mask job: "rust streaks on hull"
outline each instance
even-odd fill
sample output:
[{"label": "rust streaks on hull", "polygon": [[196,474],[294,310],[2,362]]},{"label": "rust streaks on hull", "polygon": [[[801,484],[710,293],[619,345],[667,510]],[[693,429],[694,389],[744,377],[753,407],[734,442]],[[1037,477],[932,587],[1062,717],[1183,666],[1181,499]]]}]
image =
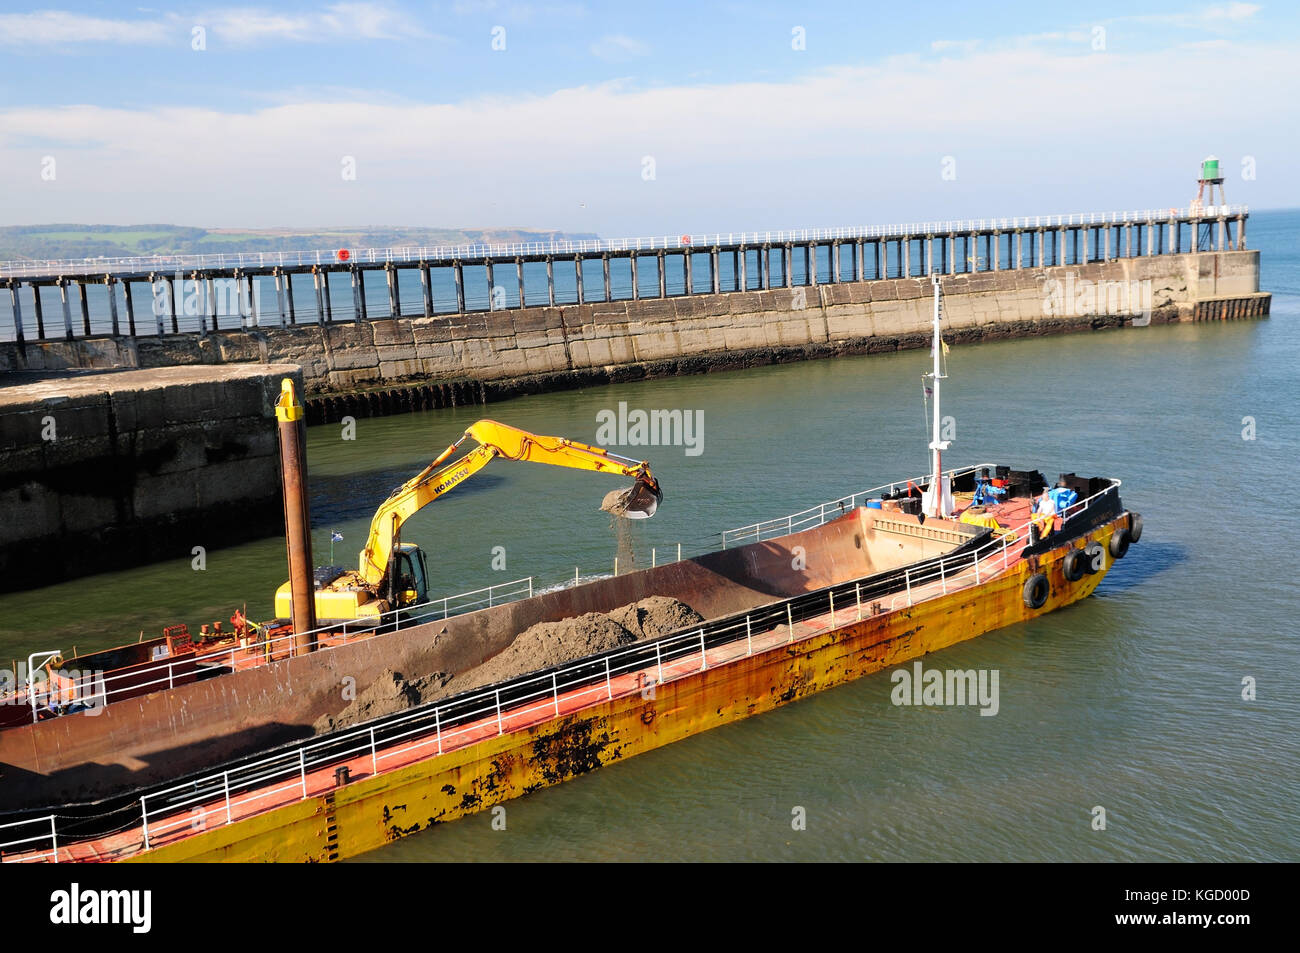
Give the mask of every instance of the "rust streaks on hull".
[{"label": "rust streaks on hull", "polygon": [[[557,716],[336,788],[328,805],[321,795],[152,850],[139,860],[328,860],[357,855],[401,837],[590,772],[599,767],[750,716],[975,637],[987,631],[1034,618],[1091,595],[1113,563],[1107,544],[1113,532],[1128,525],[1128,513],[1030,561],[1021,561],[981,585],[929,598],[906,609],[869,615],[745,655],[743,636],[738,655],[724,656],[721,648],[709,650],[708,664],[655,685],[652,700],[636,687]],[[1102,569],[1075,582],[1066,581],[1061,564],[1069,550],[1090,541],[1099,541],[1106,552]],[[1047,573],[1053,591],[1040,610],[1027,607],[1022,596],[1024,584],[1036,570]],[[325,818],[333,821],[337,833],[332,843],[324,834]]]}]

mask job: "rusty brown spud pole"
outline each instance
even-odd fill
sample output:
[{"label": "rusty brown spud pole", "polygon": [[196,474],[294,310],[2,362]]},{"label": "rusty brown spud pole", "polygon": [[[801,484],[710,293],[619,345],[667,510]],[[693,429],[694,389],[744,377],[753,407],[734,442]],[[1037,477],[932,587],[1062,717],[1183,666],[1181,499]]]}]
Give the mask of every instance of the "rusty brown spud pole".
[{"label": "rusty brown spud pole", "polygon": [[314,650],[316,622],[305,443],[305,410],[297,398],[292,379],[284,378],[276,409],[280,450],[282,490],[284,507],[294,638],[294,655],[301,655]]}]

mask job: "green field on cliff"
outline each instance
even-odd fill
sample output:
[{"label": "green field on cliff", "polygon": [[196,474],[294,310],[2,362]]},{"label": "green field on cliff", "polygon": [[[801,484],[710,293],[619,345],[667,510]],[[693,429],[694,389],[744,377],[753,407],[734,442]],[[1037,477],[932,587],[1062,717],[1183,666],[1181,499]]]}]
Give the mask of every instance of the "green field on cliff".
[{"label": "green field on cliff", "polygon": [[321,249],[443,245],[476,242],[507,242],[594,238],[592,234],[565,233],[555,230],[512,228],[440,228],[385,226],[307,229],[216,229],[154,224],[131,226],[52,224],[0,227],[0,260],[43,259],[68,259],[159,255],[289,251]]}]

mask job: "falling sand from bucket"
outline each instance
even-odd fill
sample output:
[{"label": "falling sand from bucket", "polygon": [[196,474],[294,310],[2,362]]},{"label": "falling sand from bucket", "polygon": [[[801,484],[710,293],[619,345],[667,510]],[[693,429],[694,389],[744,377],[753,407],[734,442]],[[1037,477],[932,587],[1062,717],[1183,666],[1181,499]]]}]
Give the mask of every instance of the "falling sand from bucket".
[{"label": "falling sand from bucket", "polygon": [[617,563],[620,574],[633,569],[635,564],[635,554],[633,544],[633,532],[630,519],[625,517],[635,487],[612,491],[606,494],[601,505],[602,510],[611,514],[610,528],[615,534],[617,547],[616,551]]}]

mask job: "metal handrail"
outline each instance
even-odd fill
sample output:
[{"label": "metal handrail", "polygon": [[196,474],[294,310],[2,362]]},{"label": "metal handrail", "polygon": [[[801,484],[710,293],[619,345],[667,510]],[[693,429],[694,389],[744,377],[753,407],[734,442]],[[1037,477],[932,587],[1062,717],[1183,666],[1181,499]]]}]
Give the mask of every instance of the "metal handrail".
[{"label": "metal handrail", "polygon": [[51,848],[31,854],[30,850],[21,858],[25,862],[40,862],[48,856],[54,863],[58,863],[58,845],[55,815],[51,814],[46,816],[31,818],[20,821],[0,824],[0,830],[26,827],[33,828],[38,827],[43,828],[48,827],[48,832],[44,831],[38,835],[0,842],[0,854],[6,848],[11,848],[25,844],[49,841]]},{"label": "metal handrail", "polygon": [[0,262],[0,278],[79,274],[110,274],[115,271],[216,270],[362,264],[409,264],[554,255],[580,255],[648,251],[692,250],[749,245],[897,238],[1039,228],[1142,224],[1158,221],[1200,220],[1249,214],[1245,204],[1113,212],[1099,212],[859,226],[609,239],[588,239],[351,249],[346,260],[338,259],[336,250],[310,250],[225,254],[167,255],[73,259],[15,260]]},{"label": "metal handrail", "polygon": [[[646,653],[653,648],[656,658],[672,660],[681,657],[680,646],[700,643],[701,667],[707,666],[706,629],[713,637],[743,630],[752,655],[752,634],[756,616],[760,624],[788,619],[793,642],[793,604],[808,597],[799,595],[745,615],[743,620],[719,626],[703,626],[604,655],[604,691],[589,676],[593,665],[591,657],[519,682],[514,687],[538,685],[538,689],[512,701],[511,718],[519,717],[519,703],[550,699],[546,706],[558,712],[560,691],[575,688],[613,699],[612,675],[644,670]],[[434,735],[413,747],[436,745],[440,754],[449,738],[481,727],[480,719],[496,714],[500,734],[503,729],[499,686],[464,698],[456,698],[416,709],[385,722],[385,748],[402,739],[428,735],[430,713],[434,715]],[[373,766],[393,752],[377,749],[374,727],[364,727],[297,747],[297,764],[239,780],[242,785],[298,773],[304,798],[307,796],[306,771],[369,752]],[[908,607],[915,605],[914,589],[936,580],[942,583],[941,595],[949,591],[949,583],[971,569],[978,584],[981,562],[1001,556],[1004,570],[1010,566],[1010,549],[1030,540],[1030,523],[1014,537],[1004,535],[960,555],[939,557],[930,568],[913,575],[910,568],[903,569]],[[199,781],[180,784],[142,797],[141,811],[145,845],[149,844],[149,813],[145,799],[194,790],[192,797],[168,803],[162,810],[170,814],[178,808],[211,801],[211,794],[202,789],[214,785],[216,775]],[[1117,491],[1122,481],[1112,479],[1106,488],[1059,513],[1063,520],[1106,494]],[[481,701],[481,706],[457,714],[461,727],[449,732],[442,729],[441,712]],[[240,767],[244,771],[293,760],[293,754],[280,754]],[[309,760],[307,752],[354,741],[358,743],[340,752],[333,750],[325,759]],[[848,582],[825,589],[829,611],[833,614],[836,589],[847,590]],[[256,793],[257,800],[299,785],[295,783]],[[227,794],[224,805],[202,813],[231,812],[234,805]],[[400,734],[387,733],[392,727],[415,722],[421,723]],[[859,619],[861,611],[860,581],[854,583]],[[175,821],[171,827],[193,824],[192,817]],[[229,790],[230,772],[221,775],[225,790]],[[576,679],[561,680],[567,673],[580,673]],[[613,661],[630,657],[632,661],[615,666]],[[800,622],[807,618],[802,606]]]},{"label": "metal handrail", "polygon": [[[159,836],[180,827],[206,823],[209,815],[225,815],[227,825],[234,822],[235,808],[298,788],[302,800],[309,796],[307,773],[369,752],[374,773],[382,759],[435,744],[440,755],[449,739],[483,728],[483,720],[495,714],[499,734],[504,733],[501,684],[465,697],[455,697],[426,705],[385,721],[378,729],[386,734],[380,746],[374,725],[365,725],[215,774],[140,796],[142,847],[148,851]],[[653,650],[657,685],[674,680],[663,673],[698,655],[700,671],[708,667],[709,637],[715,649],[745,640],[747,657],[754,653],[753,638],[756,622],[764,635],[779,630],[783,621],[788,627],[788,642],[794,642],[796,603],[800,623],[808,621],[810,606],[816,613],[823,595],[835,627],[835,596],[853,594],[858,620],[862,620],[862,579],[829,586],[819,593],[796,595],[745,614],[743,618],[705,625],[619,650],[578,660],[554,670],[509,684],[515,689],[537,685],[538,689],[511,699],[510,719],[519,718],[521,701],[529,703],[523,715],[540,706],[559,713],[561,692],[580,687],[581,693],[614,699],[613,676],[647,671]],[[1000,571],[1005,571],[1032,537],[1032,518],[1020,533],[997,535],[977,548],[958,554],[941,556],[918,567],[904,566],[902,591],[893,590],[892,608],[903,595],[908,607],[979,581],[981,563],[1001,559]],[[0,850],[49,838],[57,861],[56,815],[52,814],[6,825],[2,829],[25,825],[50,824],[50,834],[0,843]],[[1111,478],[1106,487],[1060,512],[1063,521],[1121,486],[1121,480]],[[296,777],[271,789],[256,788],[241,798],[238,793],[271,780]],[[941,593],[916,598],[918,588],[939,581]],[[393,742],[420,737],[424,739],[394,750]],[[149,800],[167,799],[154,813],[152,823]],[[193,816],[184,809],[198,804],[211,805]],[[967,572],[974,572],[971,582],[959,583]],[[407,725],[407,730],[393,735],[391,728]],[[308,755],[326,749],[323,758]],[[174,819],[159,821],[164,814]],[[629,659],[616,666],[616,659]]]},{"label": "metal handrail", "polygon": [[[455,614],[532,597],[534,577],[529,576],[479,589],[433,599],[417,605],[388,611],[371,620],[339,626],[322,626],[302,634],[309,636],[342,633],[344,645],[350,635],[378,638],[414,624],[444,620]],[[182,666],[179,677],[184,678],[201,663],[228,660],[233,672],[238,668],[237,653],[252,648],[274,656],[277,644],[282,649],[289,647],[297,637],[294,632],[272,639],[251,640],[248,646],[233,646],[182,660],[157,660],[156,666],[139,668],[115,675],[102,675],[95,681],[95,689],[88,697],[72,699],[90,708],[108,704],[114,696],[131,692],[133,698],[141,689],[158,690],[174,687],[178,675],[177,666]],[[108,688],[109,682],[131,680],[129,685],[119,688]],[[317,643],[317,651],[325,651],[339,647],[333,644]],[[138,682],[141,674],[159,672],[158,677]],[[377,631],[400,621],[405,623],[388,632]],[[56,693],[56,689],[48,688],[42,694],[48,697]],[[6,704],[9,698],[18,698],[21,693],[16,692],[0,702]],[[508,591],[500,598],[496,594],[499,589]],[[35,688],[35,682],[29,682],[29,691]],[[30,696],[23,703],[31,702]],[[463,601],[476,596],[480,598]]]},{"label": "metal handrail", "polygon": [[[349,634],[377,638],[412,625],[449,619],[453,607],[458,614],[534,596],[534,576],[431,600],[413,607],[391,610],[370,621],[340,626],[322,626],[303,634],[311,636],[342,634],[341,644],[347,644]],[[290,648],[297,637],[294,632],[273,639],[252,641],[248,646],[233,646],[182,660],[159,660],[157,665],[112,675],[101,675],[94,682],[94,689],[89,696],[70,700],[91,709],[111,703],[114,697],[130,693],[133,698],[143,693],[175,687],[177,678],[187,679],[201,663],[216,663],[228,658],[231,671],[239,670],[238,652],[252,648],[271,657],[278,651]],[[880,485],[785,516],[722,532],[722,549],[737,543],[754,542],[821,526],[829,519],[838,518],[881,491],[889,491],[928,479],[930,474]],[[996,465],[984,462],[943,472],[948,479]],[[320,652],[338,648],[338,644],[321,643],[316,647]],[[158,672],[157,677],[140,682],[141,673]],[[515,587],[502,598],[496,597],[496,590]],[[465,602],[461,600],[483,594],[487,597]],[[109,686],[115,682],[130,682],[119,688]],[[42,693],[48,698],[56,693],[53,688]],[[390,632],[373,631],[395,625]],[[38,706],[33,705],[33,719]],[[30,695],[23,704],[31,703]]]},{"label": "metal handrail", "polygon": [[[236,805],[300,787],[304,800],[308,795],[306,772],[369,752],[376,773],[379,761],[396,753],[391,749],[394,742],[423,735],[423,740],[397,750],[404,752],[436,744],[440,754],[450,738],[471,731],[481,731],[483,720],[495,714],[499,733],[504,732],[500,686],[463,698],[456,698],[421,707],[384,723],[385,749],[378,748],[374,727],[364,727],[300,746],[292,753],[279,754],[239,768],[240,772],[289,761],[287,766],[238,780],[242,786],[297,774],[300,780],[233,801],[229,798],[230,772],[158,791],[140,798],[144,849],[150,848],[150,816],[146,800],[184,792],[193,792],[190,797],[167,803],[158,813],[174,814],[178,808],[211,803],[215,783],[219,776],[227,793],[222,804],[202,811],[199,817],[222,813],[230,818]],[[800,595],[745,615],[743,619],[719,626],[707,625],[599,656],[588,658],[514,684],[514,688],[537,685],[537,689],[512,700],[511,719],[519,717],[521,702],[530,704],[522,713],[529,714],[535,706],[559,711],[560,690],[583,688],[583,693],[613,699],[612,675],[644,671],[650,649],[659,661],[659,684],[673,679],[662,678],[663,658],[670,662],[683,657],[680,647],[688,646],[693,657],[697,643],[701,670],[707,667],[706,630],[718,643],[717,636],[744,632],[748,656],[753,654],[752,637],[756,616],[760,624],[777,623],[763,632],[779,629],[782,618],[788,621],[790,642],[794,641],[793,605],[808,598]],[[1011,548],[1030,541],[1032,523],[1014,537],[1003,535],[961,555],[940,557],[929,567],[912,576],[910,566],[903,571],[908,607],[915,605],[915,589],[938,580],[945,595],[966,571],[973,571],[975,584],[980,580],[980,566],[986,559],[1002,557],[1002,570],[1009,568]],[[1105,488],[1059,513],[1063,519],[1120,487],[1121,481],[1112,479]],[[479,702],[480,706],[456,714],[460,726],[449,732],[442,728],[441,712]],[[170,829],[194,824],[196,819],[187,815],[153,828],[155,838]],[[325,759],[309,760],[307,752],[356,741],[342,752],[333,749]],[[836,590],[848,591],[848,582],[824,590],[833,626]],[[859,620],[862,612],[860,581],[853,582]],[[592,667],[603,661],[604,679],[592,678]],[[389,730],[404,723],[414,726],[394,736]],[[429,715],[433,716],[434,737],[429,738]],[[578,672],[577,677],[563,682],[561,675]],[[800,622],[807,619],[805,607],[800,606]],[[615,666],[615,659],[630,658],[629,662]],[[545,706],[531,705],[533,700],[548,701]]]},{"label": "metal handrail", "polygon": [[[722,544],[724,549],[738,541],[757,542],[764,540],[764,533],[782,531],[779,535],[787,535],[797,527],[802,529],[821,525],[825,522],[828,511],[832,511],[832,517],[837,518],[856,506],[855,501],[860,497],[866,500],[883,491],[893,492],[898,488],[932,479],[933,473],[926,474],[877,486],[785,516],[729,530],[722,532]],[[944,476],[950,479],[984,468],[993,469],[996,465],[988,462],[944,471]]]}]

